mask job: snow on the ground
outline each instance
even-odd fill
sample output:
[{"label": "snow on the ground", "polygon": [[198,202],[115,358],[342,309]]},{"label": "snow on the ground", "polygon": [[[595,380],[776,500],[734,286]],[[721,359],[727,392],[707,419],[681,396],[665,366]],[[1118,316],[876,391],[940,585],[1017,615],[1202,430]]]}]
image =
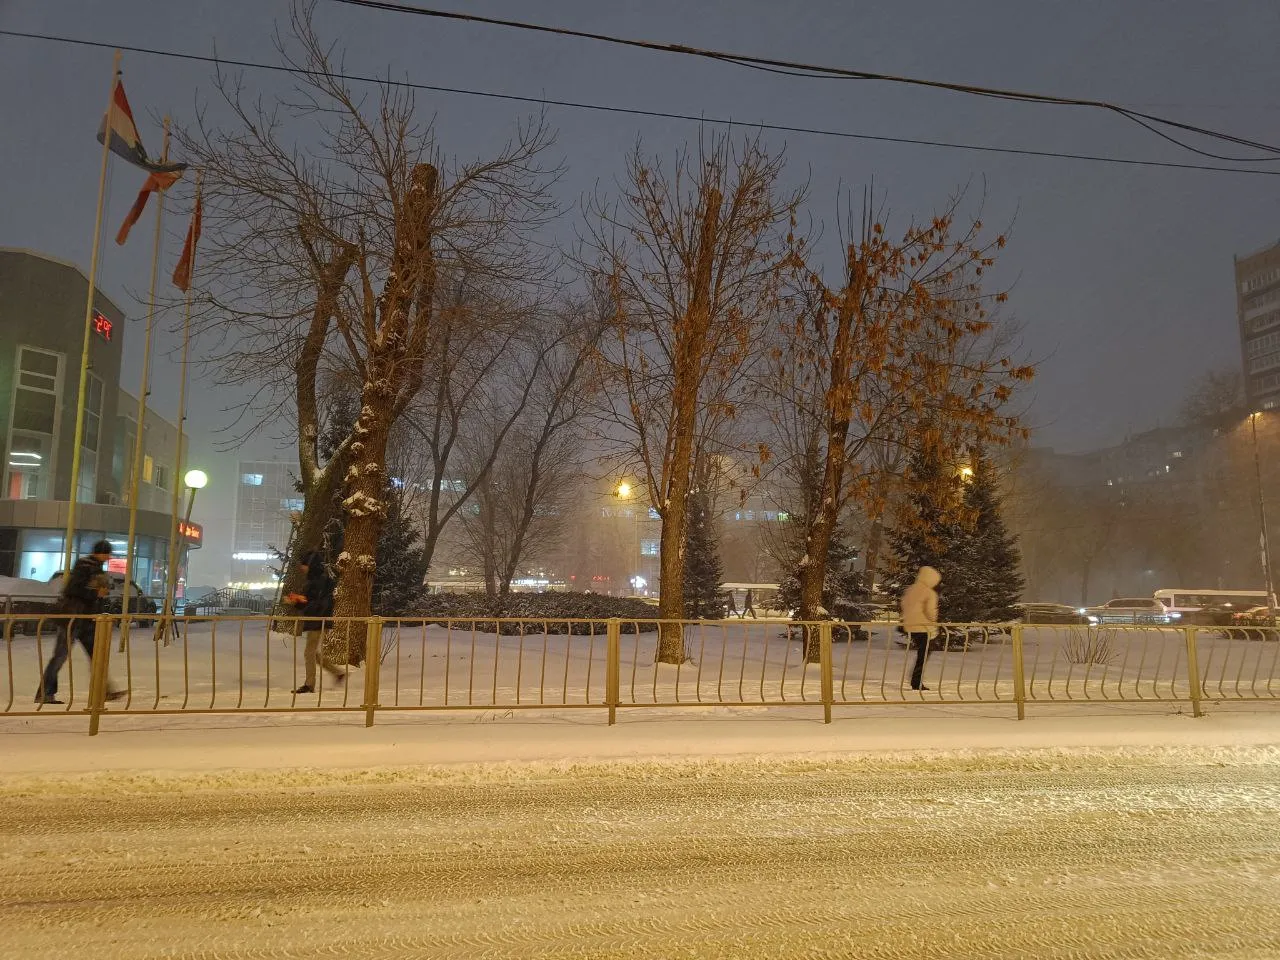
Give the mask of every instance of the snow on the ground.
[{"label": "snow on the ground", "polygon": [[[528,636],[497,636],[464,627],[407,626],[386,629],[379,672],[379,703],[383,708],[553,706],[601,706],[606,702],[605,635],[571,636],[541,633],[534,624]],[[285,710],[302,707],[359,709],[363,702],[363,669],[354,670],[339,684],[322,674],[320,694],[295,696],[290,692],[302,682],[303,639],[267,631],[266,620],[195,622],[185,625],[181,637],[168,646],[153,642],[150,630],[135,629],[126,654],[112,650],[111,673],[116,683],[127,684],[131,696],[117,707],[132,711]],[[821,700],[820,668],[803,662],[802,645],[789,637],[785,624],[726,621],[689,626],[685,635],[690,661],[680,665],[654,664],[655,633],[622,635],[619,691],[622,704],[817,703]],[[1081,662],[1070,650],[1083,633],[1072,628],[1025,628],[1026,698],[1033,703],[1087,699],[1189,701],[1186,636],[1181,630],[1153,628],[1109,631],[1100,662]],[[907,685],[912,656],[889,625],[876,625],[869,641],[834,644],[834,695],[837,702],[870,703],[990,701],[1013,704],[1014,682],[1011,639],[1000,632],[967,648],[931,652],[923,675],[930,691],[917,693]],[[1201,685],[1207,699],[1280,699],[1280,643],[1204,630],[1197,639]],[[0,672],[0,712],[30,711],[42,661],[52,651],[53,637],[18,636],[6,641],[7,669]],[[84,707],[88,662],[76,646],[59,688],[67,704],[40,711],[73,713]]]},{"label": "snow on the ground", "polygon": [[[1262,960],[1280,956],[1280,842],[1280,751],[1273,747],[1183,745],[1172,749],[961,751],[938,756],[744,757],[385,769],[193,773],[168,777],[129,774],[0,782],[0,957],[145,960],[160,958],[450,958],[772,958],[1036,958],[1040,960],[1188,960],[1210,956]],[[458,723],[418,726],[451,740]]]},{"label": "snow on the ground", "polygon": [[992,710],[983,717],[957,707],[899,708],[899,714],[886,717],[847,707],[829,726],[816,715],[780,710],[728,708],[620,712],[618,725],[610,727],[595,713],[387,714],[368,729],[355,717],[323,713],[301,717],[226,715],[107,717],[99,737],[87,737],[85,717],[17,717],[0,719],[3,754],[0,783],[23,777],[111,772],[166,771],[177,773],[241,770],[313,769],[331,771],[365,768],[455,766],[481,764],[553,764],[674,759],[836,757],[868,755],[949,755],[1046,750],[1201,750],[1280,744],[1280,709],[1241,713],[1220,708],[1199,719],[1113,706],[1105,715],[1084,714],[1074,707],[1020,722]]}]

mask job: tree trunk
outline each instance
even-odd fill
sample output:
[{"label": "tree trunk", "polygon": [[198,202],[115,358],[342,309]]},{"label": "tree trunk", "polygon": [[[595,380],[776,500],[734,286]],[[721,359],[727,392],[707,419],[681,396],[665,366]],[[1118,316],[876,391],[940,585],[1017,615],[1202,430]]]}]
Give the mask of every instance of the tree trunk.
[{"label": "tree trunk", "polygon": [[874,517],[869,531],[865,564],[865,571],[867,579],[867,588],[870,594],[874,596],[876,583],[878,562],[883,539],[883,511],[878,511]]},{"label": "tree trunk", "polygon": [[659,616],[661,620],[656,658],[658,662],[678,664],[685,661],[683,614],[684,547],[688,497],[694,460],[694,443],[700,390],[710,322],[712,278],[722,196],[719,190],[713,187],[708,190],[701,216],[698,251],[693,273],[691,294],[686,314],[678,324],[673,362],[672,407],[668,430],[673,434],[672,451],[666,466],[663,488],[665,502],[660,505],[661,519]]},{"label": "tree trunk", "polygon": [[[850,263],[850,277],[837,316],[837,326],[831,361],[830,379],[825,398],[826,416],[825,433],[826,447],[822,486],[817,508],[812,515],[806,542],[807,564],[800,571],[801,606],[800,618],[807,621],[819,619],[830,542],[839,514],[842,484],[847,454],[846,448],[853,410],[853,388],[849,380],[853,354],[852,331],[855,311],[861,308],[863,268],[857,261]],[[820,663],[820,646],[815,631],[806,631],[806,663]]]},{"label": "tree trunk", "polygon": [[383,370],[373,367],[361,393],[362,410],[352,434],[357,438],[351,446],[351,465],[346,474],[346,499],[342,502],[345,515],[343,550],[337,561],[339,582],[335,602],[335,618],[339,621],[330,635],[332,656],[356,666],[363,660],[364,631],[361,625],[343,621],[348,618],[368,617],[371,607],[378,540],[386,517],[386,479],[385,466],[393,400],[392,388]]},{"label": "tree trunk", "polygon": [[685,660],[683,616],[684,612],[683,598],[685,497],[688,484],[686,479],[683,492],[674,492],[667,510],[663,515],[660,544],[659,616],[661,621],[656,661],[677,665]]}]

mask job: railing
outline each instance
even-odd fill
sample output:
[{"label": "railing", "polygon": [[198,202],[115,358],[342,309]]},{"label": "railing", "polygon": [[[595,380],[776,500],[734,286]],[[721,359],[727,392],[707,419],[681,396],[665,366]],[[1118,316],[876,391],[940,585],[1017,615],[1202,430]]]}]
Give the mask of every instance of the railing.
[{"label": "railing", "polygon": [[1205,702],[1280,700],[1280,628],[1109,626],[956,625],[930,641],[919,691],[908,682],[916,652],[891,624],[797,623],[743,620],[666,622],[663,628],[683,636],[684,656],[679,663],[657,663],[658,620],[365,620],[327,623],[327,632],[352,638],[365,663],[338,679],[320,668],[314,693],[295,693],[304,680],[306,639],[294,621],[266,617],[168,618],[147,629],[134,625],[124,648],[116,646],[122,616],[101,616],[72,630],[92,627],[92,660],[75,641],[58,684],[58,704],[33,702],[43,669],[69,625],[69,618],[33,614],[4,615],[5,681],[0,702],[6,715],[88,713],[93,734],[103,713],[141,714],[330,711],[364,712],[366,725],[384,710],[603,710],[612,724],[618,711],[637,708],[821,706],[829,723],[833,707],[938,704],[1007,704],[1023,719],[1028,704],[1187,702],[1198,717]]}]

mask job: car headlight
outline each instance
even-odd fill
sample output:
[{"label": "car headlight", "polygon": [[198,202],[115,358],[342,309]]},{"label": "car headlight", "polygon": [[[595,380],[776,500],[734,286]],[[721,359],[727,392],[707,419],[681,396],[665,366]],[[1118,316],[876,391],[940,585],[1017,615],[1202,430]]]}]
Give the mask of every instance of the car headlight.
[{"label": "car headlight", "polygon": [[1180,619],[1183,613],[1175,611],[1170,611],[1167,615],[1169,619]]}]

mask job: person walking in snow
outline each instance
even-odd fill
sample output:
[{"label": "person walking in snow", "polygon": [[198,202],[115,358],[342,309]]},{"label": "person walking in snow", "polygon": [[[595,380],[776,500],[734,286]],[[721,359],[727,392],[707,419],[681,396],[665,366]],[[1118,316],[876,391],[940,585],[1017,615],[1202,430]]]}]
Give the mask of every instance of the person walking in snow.
[{"label": "person walking in snow", "polygon": [[754,606],[753,590],[748,588],[745,595],[743,609],[739,619],[744,619],[749,613],[752,619],[757,619],[757,615]]},{"label": "person walking in snow", "polygon": [[922,681],[922,672],[931,640],[937,635],[938,601],[937,587],[941,580],[940,572],[931,566],[924,566],[919,569],[915,582],[903,593],[901,601],[901,613],[902,627],[909,637],[911,647],[915,649],[916,654],[911,676],[911,689],[916,690],[927,690]]},{"label": "person walking in snow", "polygon": [[333,615],[335,583],[327,571],[321,553],[311,550],[300,558],[298,566],[305,578],[303,592],[289,595],[288,601],[299,608],[300,617],[308,617],[301,626],[306,638],[304,657],[305,680],[303,685],[294,690],[295,694],[314,693],[317,680],[317,665],[321,663],[339,684],[345,679],[345,671],[326,657],[323,650],[324,619]]},{"label": "person walking in snow", "polygon": [[[102,540],[94,544],[91,554],[79,558],[64,581],[56,610],[60,614],[71,616],[60,629],[53,654],[43,670],[40,687],[34,701],[39,704],[63,704],[57,695],[59,672],[68,659],[72,640],[79,641],[92,662],[96,628],[95,617],[102,612],[103,600],[109,593],[110,582],[104,571],[104,566],[114,552],[110,541]],[[107,700],[117,700],[125,696],[125,691],[108,679]]]}]

